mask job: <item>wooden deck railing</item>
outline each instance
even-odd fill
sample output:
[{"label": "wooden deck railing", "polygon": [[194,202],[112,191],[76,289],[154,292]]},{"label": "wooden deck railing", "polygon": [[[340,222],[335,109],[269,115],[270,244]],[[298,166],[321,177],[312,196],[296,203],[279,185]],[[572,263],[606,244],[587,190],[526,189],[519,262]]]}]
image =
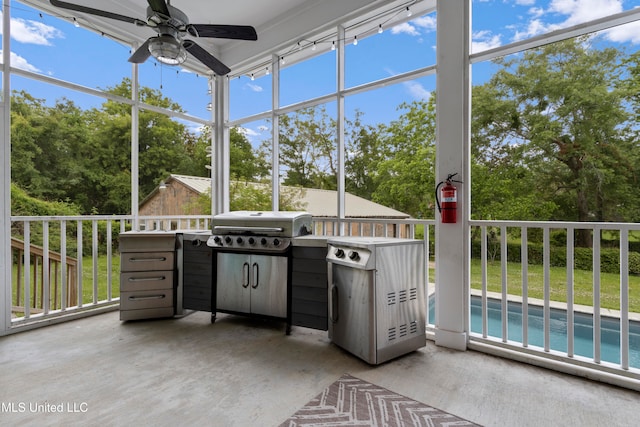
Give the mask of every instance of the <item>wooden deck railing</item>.
[{"label": "wooden deck railing", "polygon": [[[53,309],[60,309],[77,305],[77,259],[67,256],[64,263],[61,254],[53,251],[48,251],[48,266],[45,266],[45,252],[42,247],[31,244],[29,250],[31,262],[25,262],[24,258],[25,250],[25,242],[12,237],[11,242],[12,258],[16,265],[16,287],[12,309],[12,313],[23,313],[27,304],[30,308],[30,312],[36,313]],[[25,301],[23,275],[24,265],[31,265],[31,288],[28,297],[29,301]],[[66,275],[62,274],[62,264],[66,265]],[[45,274],[48,274],[49,281],[45,280]],[[65,292],[62,292],[62,286],[65,286]],[[44,288],[47,283],[50,289]],[[66,283],[62,283],[63,277]]]}]

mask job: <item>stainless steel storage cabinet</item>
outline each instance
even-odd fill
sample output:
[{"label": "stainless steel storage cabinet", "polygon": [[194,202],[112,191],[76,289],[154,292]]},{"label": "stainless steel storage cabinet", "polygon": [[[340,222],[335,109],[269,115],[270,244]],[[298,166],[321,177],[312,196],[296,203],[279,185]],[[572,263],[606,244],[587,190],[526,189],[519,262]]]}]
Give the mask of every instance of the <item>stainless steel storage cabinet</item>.
[{"label": "stainless steel storage cabinet", "polygon": [[164,232],[127,232],[119,236],[121,259],[120,292],[120,321],[168,317],[174,316],[176,309],[176,237],[174,233]]}]

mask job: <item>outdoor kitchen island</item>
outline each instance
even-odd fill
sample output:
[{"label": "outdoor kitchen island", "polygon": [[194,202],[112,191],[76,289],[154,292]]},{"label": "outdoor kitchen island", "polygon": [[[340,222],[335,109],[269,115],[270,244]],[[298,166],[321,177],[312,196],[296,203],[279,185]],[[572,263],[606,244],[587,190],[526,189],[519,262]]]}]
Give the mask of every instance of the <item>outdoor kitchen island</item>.
[{"label": "outdoor kitchen island", "polygon": [[[121,320],[139,320],[148,318],[184,316],[194,311],[210,312],[213,324],[218,313],[284,321],[288,336],[293,326],[327,331],[332,342],[371,364],[378,364],[426,345],[424,291],[425,265],[423,241],[408,239],[317,236],[312,234],[311,216],[305,212],[280,212],[237,211],[213,216],[211,231],[128,232],[121,235],[122,248],[130,251],[122,254],[129,262],[122,265],[150,264],[150,268],[136,268],[135,277],[123,270],[122,278],[149,288],[149,294],[129,295],[128,299],[146,304],[133,312],[130,301],[121,301]],[[162,310],[148,310],[147,304],[164,305]],[[157,284],[161,277],[164,288]]]}]

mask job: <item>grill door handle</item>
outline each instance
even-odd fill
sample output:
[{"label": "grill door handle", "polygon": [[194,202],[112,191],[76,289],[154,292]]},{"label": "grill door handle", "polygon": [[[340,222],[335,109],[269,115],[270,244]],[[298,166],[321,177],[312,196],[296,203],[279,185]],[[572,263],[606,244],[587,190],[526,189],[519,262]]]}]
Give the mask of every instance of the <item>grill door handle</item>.
[{"label": "grill door handle", "polygon": [[250,263],[246,262],[243,265],[243,281],[242,286],[243,288],[247,288],[249,286],[250,282],[250,277],[249,264]]},{"label": "grill door handle", "polygon": [[256,289],[259,285],[259,267],[258,263],[253,263],[253,267],[254,279],[252,286],[253,289]]},{"label": "grill door handle", "polygon": [[338,287],[333,284],[331,288],[331,320],[333,323],[337,323],[339,318],[338,308],[339,306],[339,292]]}]

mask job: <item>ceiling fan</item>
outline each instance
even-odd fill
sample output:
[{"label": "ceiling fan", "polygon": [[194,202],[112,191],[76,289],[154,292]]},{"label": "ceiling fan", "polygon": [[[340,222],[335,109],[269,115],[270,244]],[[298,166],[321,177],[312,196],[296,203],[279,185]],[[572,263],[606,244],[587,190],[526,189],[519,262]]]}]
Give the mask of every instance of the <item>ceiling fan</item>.
[{"label": "ceiling fan", "polygon": [[144,63],[152,54],[159,62],[170,65],[176,65],[185,61],[188,52],[218,75],[226,75],[231,71],[228,67],[192,40],[183,40],[184,36],[232,39],[257,41],[257,34],[254,28],[250,26],[236,25],[190,24],[187,16],[183,12],[169,4],[168,0],[148,0],[147,15],[146,21],[110,12],[58,0],[50,0],[51,4],[56,7],[99,16],[130,23],[140,26],[149,27],[159,34],[149,38],[129,57],[129,62],[136,63]]}]

